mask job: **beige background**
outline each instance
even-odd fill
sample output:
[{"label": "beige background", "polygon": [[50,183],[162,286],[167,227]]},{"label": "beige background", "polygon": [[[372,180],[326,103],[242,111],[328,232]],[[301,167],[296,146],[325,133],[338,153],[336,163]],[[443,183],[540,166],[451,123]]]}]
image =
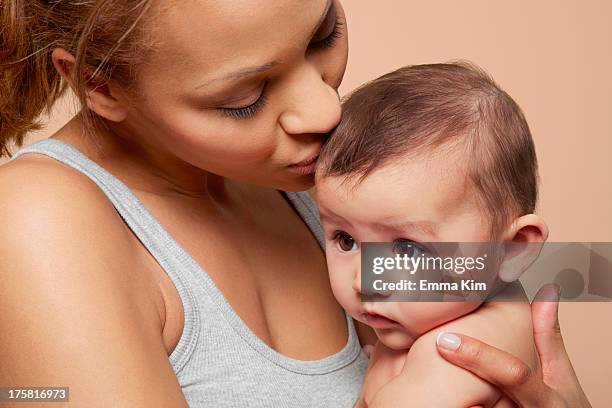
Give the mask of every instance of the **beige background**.
[{"label": "beige background", "polygon": [[[511,1],[470,0],[464,1],[345,0],[345,4],[350,34],[350,58],[346,78],[341,89],[342,95],[364,82],[401,65],[462,59],[471,60],[489,71],[524,109],[536,142],[542,180],[540,210],[551,229],[550,241],[612,241],[612,161],[609,156],[612,149],[612,26],[608,23],[612,12],[612,2],[601,0],[571,1],[567,0]],[[561,307],[561,322],[567,346],[579,376],[594,407],[611,406],[612,352],[612,304],[587,304],[565,303]],[[45,137],[67,120],[66,103],[54,112],[49,128],[30,139]]]}]

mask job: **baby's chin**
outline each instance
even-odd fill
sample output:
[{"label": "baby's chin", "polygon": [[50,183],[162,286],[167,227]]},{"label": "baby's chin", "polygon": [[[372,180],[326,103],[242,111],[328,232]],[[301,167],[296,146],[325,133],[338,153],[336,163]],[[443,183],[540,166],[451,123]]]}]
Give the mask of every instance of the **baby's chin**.
[{"label": "baby's chin", "polygon": [[412,345],[416,339],[416,338],[408,333],[405,329],[399,328],[395,328],[391,329],[374,329],[377,336],[379,340],[386,346],[390,349],[399,350],[409,349]]}]

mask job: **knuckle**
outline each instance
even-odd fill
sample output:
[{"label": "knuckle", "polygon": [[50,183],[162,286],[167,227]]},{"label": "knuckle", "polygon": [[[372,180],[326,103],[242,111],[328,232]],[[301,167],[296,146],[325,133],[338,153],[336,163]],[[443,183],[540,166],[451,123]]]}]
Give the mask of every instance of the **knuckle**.
[{"label": "knuckle", "polygon": [[475,363],[481,360],[482,354],[482,348],[480,344],[476,342],[477,343],[473,343],[462,345],[464,355],[467,360]]},{"label": "knuckle", "polygon": [[516,363],[509,366],[508,371],[509,369],[508,384],[511,387],[518,387],[523,385],[527,383],[531,379],[532,373],[531,368],[523,363]]},{"label": "knuckle", "polygon": [[553,332],[557,337],[561,337],[561,330],[559,322],[557,321],[553,327]]}]

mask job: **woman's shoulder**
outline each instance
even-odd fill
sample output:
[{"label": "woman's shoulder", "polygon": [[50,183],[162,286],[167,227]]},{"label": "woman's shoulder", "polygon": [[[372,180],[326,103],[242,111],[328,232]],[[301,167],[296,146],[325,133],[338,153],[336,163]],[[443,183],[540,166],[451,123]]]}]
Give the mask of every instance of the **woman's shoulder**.
[{"label": "woman's shoulder", "polygon": [[130,241],[129,231],[115,211],[113,206],[100,189],[84,175],[48,157],[30,154],[21,156],[0,166],[0,246],[13,249],[5,255],[12,259],[28,254],[37,255],[56,253],[58,258],[87,261],[84,257],[98,255],[87,262],[93,265],[100,260],[100,256],[115,254],[111,258],[119,262],[129,262],[130,254],[124,249]]},{"label": "woman's shoulder", "polygon": [[[49,157],[32,154],[27,154],[19,157],[0,166],[0,188],[3,193],[0,198],[1,206],[32,215],[44,213],[65,213],[70,210],[83,209],[85,213],[65,214],[76,219],[88,214],[100,216],[112,215],[113,207],[104,194],[90,179],[81,173]],[[19,217],[11,217],[16,222],[25,221]]]},{"label": "woman's shoulder", "polygon": [[[0,167],[0,274],[2,281],[0,292],[0,332],[10,333],[0,350],[0,359],[6,367],[0,379],[20,383],[53,383],[70,384],[77,392],[69,397],[80,406],[114,405],[127,406],[141,400],[143,405],[186,406],[178,383],[169,363],[162,339],[162,322],[157,309],[143,283],[144,275],[139,273],[135,250],[127,228],[103,193],[90,181],[75,171],[43,157],[24,155]],[[103,392],[113,388],[113,394]]]}]

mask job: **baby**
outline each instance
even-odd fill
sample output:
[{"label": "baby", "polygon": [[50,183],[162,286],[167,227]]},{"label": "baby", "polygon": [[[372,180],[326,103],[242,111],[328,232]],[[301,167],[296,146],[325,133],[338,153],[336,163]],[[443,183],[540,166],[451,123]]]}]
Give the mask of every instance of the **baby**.
[{"label": "baby", "polygon": [[[534,212],[537,196],[537,162],[530,131],[519,106],[480,69],[464,63],[409,66],[385,75],[359,88],[344,101],[342,121],[321,152],[316,175],[316,196],[326,237],[326,251],[332,289],[338,301],[355,319],[372,327],[379,339],[373,351],[359,406],[381,407],[414,406],[410,401],[428,401],[428,407],[513,407],[513,403],[488,383],[442,359],[435,349],[436,336],[443,332],[460,332],[477,338],[515,355],[535,369],[539,364],[533,344],[530,308],[519,285],[510,285],[502,291],[518,293],[521,301],[483,303],[482,299],[456,302],[388,302],[389,291],[370,292],[364,302],[361,275],[361,242],[387,242],[414,248],[426,247],[425,243],[450,242],[544,243],[548,233],[546,225]],[[516,281],[524,268],[508,267],[502,258],[496,266],[497,283]],[[529,245],[520,246],[512,255],[520,258],[522,247],[526,252]]]}]

